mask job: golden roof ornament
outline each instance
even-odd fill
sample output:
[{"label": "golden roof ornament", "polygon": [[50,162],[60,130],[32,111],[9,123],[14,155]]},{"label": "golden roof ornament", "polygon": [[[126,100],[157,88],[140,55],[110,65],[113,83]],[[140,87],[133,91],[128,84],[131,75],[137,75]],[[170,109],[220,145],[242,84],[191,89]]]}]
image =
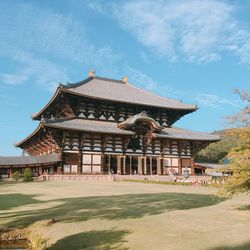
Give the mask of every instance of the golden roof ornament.
[{"label": "golden roof ornament", "polygon": [[125,84],[129,83],[128,82],[128,78],[129,77],[125,76],[122,78],[122,82]]},{"label": "golden roof ornament", "polygon": [[95,77],[95,72],[92,68],[89,73],[89,77]]}]

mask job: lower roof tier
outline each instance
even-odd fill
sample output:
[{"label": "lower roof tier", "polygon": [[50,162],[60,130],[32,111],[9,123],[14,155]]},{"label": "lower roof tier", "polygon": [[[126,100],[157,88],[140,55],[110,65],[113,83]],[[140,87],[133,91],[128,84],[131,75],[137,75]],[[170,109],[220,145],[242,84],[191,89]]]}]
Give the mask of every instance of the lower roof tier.
[{"label": "lower roof tier", "polygon": [[[40,123],[37,129],[30,135],[22,141],[15,146],[23,148],[24,144],[28,143],[31,139],[39,135],[40,131],[44,128],[52,128],[58,130],[74,131],[83,132],[95,133],[108,134],[114,134],[128,136],[132,136],[137,134],[130,130],[125,130],[117,127],[117,123],[113,122],[101,121],[81,119],[79,118],[75,118],[73,119],[51,120],[47,120]],[[185,129],[173,127],[167,127],[169,128],[164,128],[158,133],[153,133],[154,138],[161,138],[183,140],[203,141],[212,142],[220,141],[220,137],[216,135],[212,135],[208,133],[200,132],[193,131]]]}]

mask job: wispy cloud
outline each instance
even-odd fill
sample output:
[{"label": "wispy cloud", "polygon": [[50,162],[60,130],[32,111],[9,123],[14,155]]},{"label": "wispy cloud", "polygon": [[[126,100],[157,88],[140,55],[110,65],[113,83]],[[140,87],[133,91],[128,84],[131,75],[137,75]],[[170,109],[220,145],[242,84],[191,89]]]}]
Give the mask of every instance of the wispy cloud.
[{"label": "wispy cloud", "polygon": [[[131,33],[143,46],[147,48],[154,54],[161,57],[165,57],[172,61],[183,59],[190,62],[200,63],[217,61],[221,59],[223,52],[228,52],[239,57],[242,63],[250,63],[250,31],[242,28],[237,19],[237,7],[227,1],[209,0],[200,1],[196,0],[164,1],[157,1],[139,0],[137,1],[127,1],[116,3],[110,8],[114,17],[123,29]],[[91,7],[101,12],[108,11],[108,8],[96,4]]]},{"label": "wispy cloud", "polygon": [[204,106],[210,108],[220,108],[230,105],[228,106],[232,106],[238,108],[240,107],[239,101],[237,100],[231,100],[227,98],[220,96],[212,94],[202,93],[204,94],[199,94],[193,98],[197,101],[199,105]]},{"label": "wispy cloud", "polygon": [[[183,92],[179,91],[174,88],[169,84],[165,82],[157,82],[149,75],[137,69],[127,65],[121,69],[122,72],[126,72],[126,73],[129,77],[129,82],[149,91],[150,91],[161,96],[165,96],[165,97],[174,99],[178,100],[182,97],[184,97]],[[167,97],[166,95],[167,92]]]},{"label": "wispy cloud", "polygon": [[16,85],[21,84],[26,81],[28,77],[27,76],[27,75],[20,73],[22,74],[8,74],[0,73],[0,81],[10,85]]},{"label": "wispy cloud", "polygon": [[148,90],[154,90],[159,86],[151,77],[144,73],[136,69],[129,66],[126,66],[124,69],[125,73],[126,71],[128,76],[129,74],[129,80],[132,84],[133,83],[140,85],[144,88]]},{"label": "wispy cloud", "polygon": [[118,60],[120,60],[120,55],[116,54],[110,47],[97,47],[91,44],[87,39],[86,31],[83,24],[69,16],[65,16],[50,10],[40,9],[30,4],[18,4],[8,5],[1,1],[0,6],[0,56],[8,60],[17,65],[17,70],[11,73],[1,70],[0,75],[0,82],[12,85],[25,83],[31,80],[36,83],[49,89],[53,89],[58,81],[65,81],[69,80],[68,69],[63,66],[68,63],[80,65],[83,67],[89,66],[104,67],[102,63],[105,61],[105,67],[111,67]]}]

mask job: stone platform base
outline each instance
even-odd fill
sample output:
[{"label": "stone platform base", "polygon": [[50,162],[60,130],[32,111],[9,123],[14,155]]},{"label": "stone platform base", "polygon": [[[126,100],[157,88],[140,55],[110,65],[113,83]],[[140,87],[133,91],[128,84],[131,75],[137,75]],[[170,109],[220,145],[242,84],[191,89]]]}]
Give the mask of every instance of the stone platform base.
[{"label": "stone platform base", "polygon": [[38,181],[111,181],[130,180],[145,180],[145,177],[147,180],[154,181],[174,181],[176,177],[171,176],[153,175],[42,175],[38,177]]}]

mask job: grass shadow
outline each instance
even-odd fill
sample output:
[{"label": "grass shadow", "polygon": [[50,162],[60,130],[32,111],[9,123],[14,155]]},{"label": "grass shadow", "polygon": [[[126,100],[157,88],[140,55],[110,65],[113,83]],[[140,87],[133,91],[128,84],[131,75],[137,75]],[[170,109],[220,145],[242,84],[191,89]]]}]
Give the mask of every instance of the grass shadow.
[{"label": "grass shadow", "polygon": [[207,249],[210,250],[249,250],[250,248],[250,242],[249,242],[236,246],[225,246],[213,248]]},{"label": "grass shadow", "polygon": [[35,195],[28,195],[17,193],[13,194],[1,194],[0,197],[0,211],[3,210],[8,210],[15,207],[31,204],[41,203],[41,201],[34,199]]},{"label": "grass shadow", "polygon": [[[250,211],[250,205],[244,205],[246,206],[242,206],[238,208],[238,210],[245,211]],[[249,249],[250,249],[250,248],[249,247]]]},{"label": "grass shadow", "polygon": [[109,196],[83,197],[58,199],[48,201],[48,202],[55,201],[60,203],[50,208],[39,209],[39,206],[33,210],[16,212],[10,212],[0,215],[0,219],[9,219],[5,226],[7,228],[22,228],[30,225],[37,221],[44,220],[49,220],[52,218],[66,223],[69,222],[79,222],[94,219],[119,220],[141,218],[148,215],[156,215],[167,211],[178,210],[184,210],[210,206],[214,205],[224,200],[224,199],[216,197],[210,195],[198,194],[174,193],[151,193],[147,194],[132,194]]},{"label": "grass shadow", "polygon": [[48,250],[68,250],[70,249],[79,250],[83,249],[88,250],[113,250],[111,249],[120,250],[125,250],[129,249],[122,246],[126,241],[122,239],[125,235],[129,233],[128,231],[123,231],[125,230],[119,231],[106,230],[104,231],[92,231],[80,233],[73,235],[71,235],[62,239],[57,241],[55,244],[48,248]]}]

